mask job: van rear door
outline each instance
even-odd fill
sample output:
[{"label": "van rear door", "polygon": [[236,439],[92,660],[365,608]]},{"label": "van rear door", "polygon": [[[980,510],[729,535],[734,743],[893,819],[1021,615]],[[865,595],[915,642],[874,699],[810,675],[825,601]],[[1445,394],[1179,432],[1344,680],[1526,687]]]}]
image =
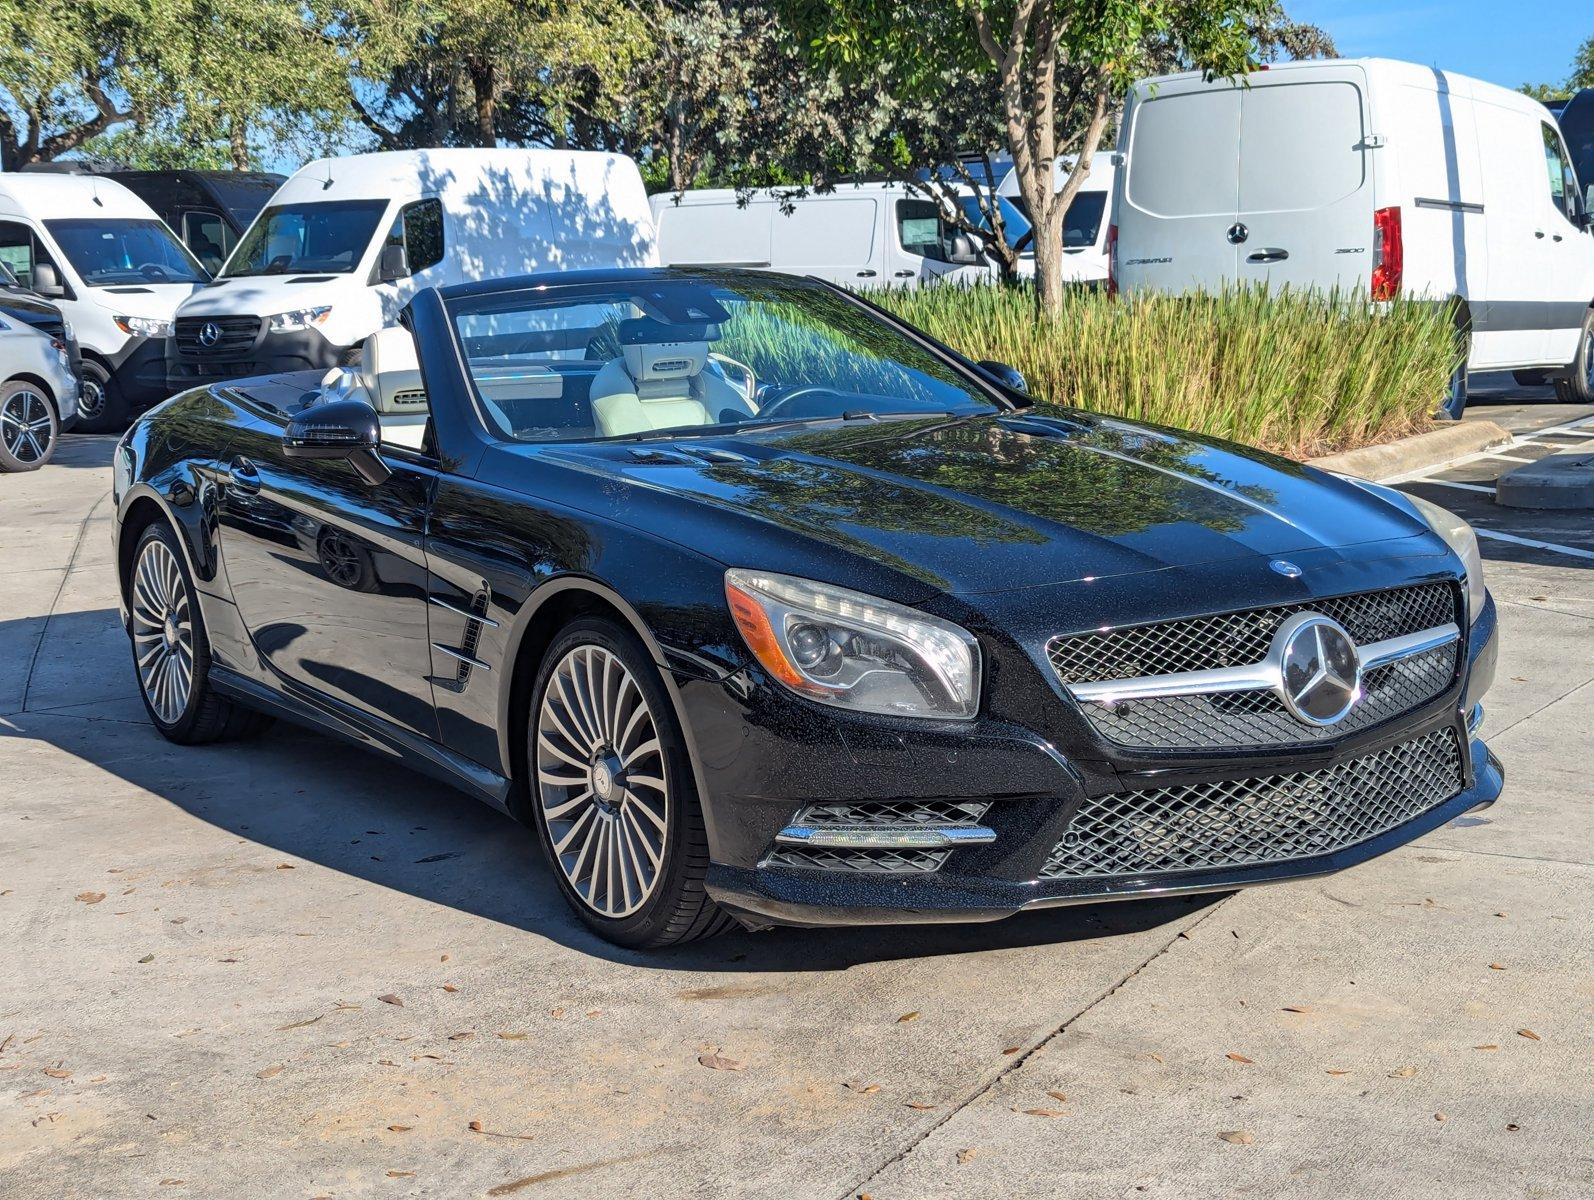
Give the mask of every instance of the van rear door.
[{"label": "van rear door", "polygon": [[1118,284],[1126,293],[1140,288],[1176,292],[1196,289],[1217,290],[1236,277],[1236,246],[1228,240],[1239,205],[1237,152],[1240,134],[1242,88],[1232,84],[1209,85],[1195,77],[1137,85],[1126,120],[1128,133],[1122,147],[1128,153],[1119,208]]},{"label": "van rear door", "polygon": [[878,243],[878,205],[874,196],[832,195],[813,195],[792,201],[790,213],[781,212],[778,203],[772,202],[770,265],[774,270],[799,275],[812,275],[839,284],[857,287],[879,286],[883,272]]},{"label": "van rear door", "polygon": [[1266,284],[1270,287],[1368,289],[1373,265],[1374,192],[1365,75],[1357,68],[1347,68],[1344,77],[1324,80],[1322,70],[1313,70],[1311,80],[1292,79],[1289,70],[1254,74],[1241,100],[1238,213],[1236,222],[1238,279],[1247,284]]}]

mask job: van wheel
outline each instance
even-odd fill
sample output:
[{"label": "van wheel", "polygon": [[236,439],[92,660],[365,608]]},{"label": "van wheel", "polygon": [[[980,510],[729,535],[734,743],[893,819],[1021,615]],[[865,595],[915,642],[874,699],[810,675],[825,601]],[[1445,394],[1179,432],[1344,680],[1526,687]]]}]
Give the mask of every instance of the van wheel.
[{"label": "van wheel", "polygon": [[36,470],[48,462],[55,448],[60,423],[54,407],[42,388],[25,381],[18,380],[0,386],[0,472],[23,472]]},{"label": "van wheel", "polygon": [[1594,307],[1585,315],[1576,355],[1570,365],[1568,376],[1556,380],[1556,399],[1562,403],[1581,404],[1594,404]]},{"label": "van wheel", "polygon": [[1440,406],[1440,415],[1451,420],[1460,420],[1466,408],[1468,400],[1468,380],[1467,363],[1470,349],[1465,333],[1458,336],[1458,361],[1453,370],[1449,385]]},{"label": "van wheel", "polygon": [[82,365],[78,423],[75,427],[78,431],[92,433],[108,433],[121,432],[129,422],[129,406],[110,374],[101,364],[87,359]]}]

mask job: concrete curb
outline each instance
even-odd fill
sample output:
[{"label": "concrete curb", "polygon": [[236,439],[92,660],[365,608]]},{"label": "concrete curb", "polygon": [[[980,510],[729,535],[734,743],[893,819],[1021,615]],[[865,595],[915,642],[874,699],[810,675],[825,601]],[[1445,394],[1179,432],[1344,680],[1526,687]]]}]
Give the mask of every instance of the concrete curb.
[{"label": "concrete curb", "polygon": [[1514,441],[1513,435],[1497,423],[1489,421],[1465,421],[1383,444],[1306,460],[1311,466],[1372,480],[1378,480],[1438,466],[1462,456],[1509,445]]},{"label": "concrete curb", "polygon": [[1499,479],[1496,486],[1496,500],[1500,504],[1518,508],[1548,510],[1573,510],[1594,508],[1594,453],[1569,451],[1554,454],[1510,471]]}]

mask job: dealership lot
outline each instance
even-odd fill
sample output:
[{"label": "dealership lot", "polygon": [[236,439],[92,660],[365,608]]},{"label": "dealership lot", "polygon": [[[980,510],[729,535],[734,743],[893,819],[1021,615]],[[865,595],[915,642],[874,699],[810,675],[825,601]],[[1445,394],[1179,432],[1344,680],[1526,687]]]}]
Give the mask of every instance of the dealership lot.
[{"label": "dealership lot", "polygon": [[676,953],[632,956],[592,939],[567,913],[525,830],[449,791],[327,740],[280,726],[255,743],[188,750],[167,745],[146,723],[116,613],[109,554],[109,438],[68,438],[50,468],[0,484],[8,563],[0,591],[0,921],[9,967],[0,977],[0,1182],[6,1195],[583,1196],[604,1188],[673,1196],[1194,1195],[1584,1195],[1594,1192],[1591,928],[1584,911],[1594,875],[1586,780],[1594,696],[1594,543],[1589,516],[1498,509],[1486,490],[1513,462],[1594,440],[1594,415],[1482,388],[1477,410],[1519,432],[1520,444],[1403,485],[1473,519],[1484,533],[1504,639],[1485,729],[1509,776],[1503,802],[1346,874],[1221,897],[1060,910],[986,926],[732,935]]}]

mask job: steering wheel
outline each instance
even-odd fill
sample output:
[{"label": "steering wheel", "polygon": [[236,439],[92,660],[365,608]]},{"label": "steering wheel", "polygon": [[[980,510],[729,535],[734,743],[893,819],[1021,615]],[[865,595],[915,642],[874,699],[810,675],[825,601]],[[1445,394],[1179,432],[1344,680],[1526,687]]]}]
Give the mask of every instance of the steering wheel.
[{"label": "steering wheel", "polygon": [[774,416],[785,415],[784,411],[796,401],[809,395],[837,395],[835,389],[823,385],[807,384],[769,389],[778,393],[774,399],[760,399],[757,417],[761,420]]},{"label": "steering wheel", "polygon": [[169,273],[163,265],[151,262],[138,265],[137,271],[144,278],[154,282],[162,281],[169,278]]}]

